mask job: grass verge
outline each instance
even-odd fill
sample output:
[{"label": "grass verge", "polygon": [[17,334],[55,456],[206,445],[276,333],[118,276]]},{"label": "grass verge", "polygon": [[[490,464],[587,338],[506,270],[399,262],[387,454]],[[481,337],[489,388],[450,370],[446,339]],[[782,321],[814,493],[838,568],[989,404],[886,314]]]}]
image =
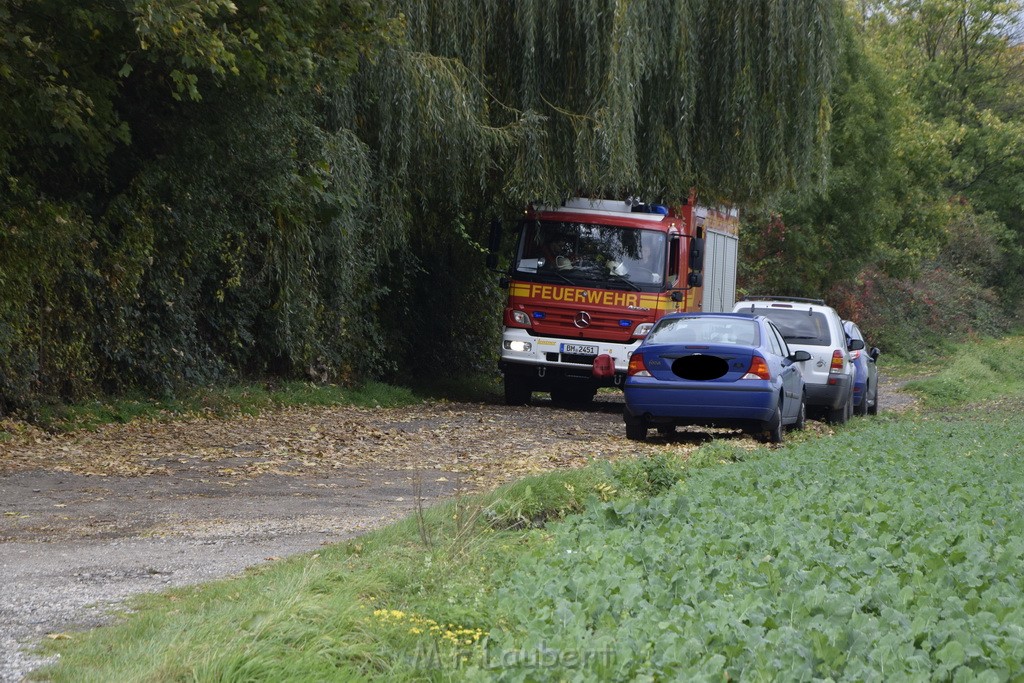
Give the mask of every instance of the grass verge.
[{"label": "grass verge", "polygon": [[1001,339],[988,339],[962,345],[926,378],[911,381],[906,384],[907,389],[920,395],[925,405],[932,407],[949,407],[961,404],[990,400],[1002,396],[1021,393],[1024,389],[1024,337],[1009,337]]},{"label": "grass verge", "polygon": [[[94,429],[104,424],[130,422],[136,420],[157,420],[172,419],[185,415],[199,415],[220,417],[244,414],[253,415],[265,410],[309,406],[351,405],[365,407],[398,407],[417,403],[423,400],[407,388],[374,382],[357,387],[347,387],[292,381],[272,383],[245,384],[199,389],[172,399],[156,399],[137,396],[83,402],[77,404],[41,406],[32,417],[32,422],[48,431],[65,432],[80,429]],[[13,422],[9,425],[0,423],[0,438],[14,430]]]}]

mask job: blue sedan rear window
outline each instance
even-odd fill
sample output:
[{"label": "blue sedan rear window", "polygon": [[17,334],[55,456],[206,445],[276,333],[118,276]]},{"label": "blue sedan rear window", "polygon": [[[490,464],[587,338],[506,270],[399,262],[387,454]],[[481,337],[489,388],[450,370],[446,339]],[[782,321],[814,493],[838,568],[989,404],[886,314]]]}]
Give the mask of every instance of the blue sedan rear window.
[{"label": "blue sedan rear window", "polygon": [[758,344],[758,330],[756,322],[752,320],[745,320],[722,318],[680,318],[676,319],[664,319],[658,323],[648,336],[648,343],[700,343],[731,344],[753,346]]}]

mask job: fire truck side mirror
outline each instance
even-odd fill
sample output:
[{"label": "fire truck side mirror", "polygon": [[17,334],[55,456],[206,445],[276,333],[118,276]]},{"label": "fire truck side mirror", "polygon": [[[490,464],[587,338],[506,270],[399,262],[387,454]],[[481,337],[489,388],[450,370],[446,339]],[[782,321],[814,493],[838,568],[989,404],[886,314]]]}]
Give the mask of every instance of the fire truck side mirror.
[{"label": "fire truck side mirror", "polygon": [[705,250],[705,238],[695,237],[690,240],[689,266],[692,271],[699,271],[703,270],[703,266]]},{"label": "fire truck side mirror", "polygon": [[703,284],[703,278],[701,273],[697,272],[691,272],[688,277],[688,283],[690,287],[701,287]]},{"label": "fire truck side mirror", "polygon": [[671,300],[674,302],[679,302],[683,301],[683,293],[678,290],[671,292]]}]

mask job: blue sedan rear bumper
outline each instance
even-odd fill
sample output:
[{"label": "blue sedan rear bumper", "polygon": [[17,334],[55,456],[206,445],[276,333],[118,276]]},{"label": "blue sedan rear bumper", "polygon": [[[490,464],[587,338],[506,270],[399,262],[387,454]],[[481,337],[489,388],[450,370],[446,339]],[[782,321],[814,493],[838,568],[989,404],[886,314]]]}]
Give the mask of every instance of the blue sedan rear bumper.
[{"label": "blue sedan rear bumper", "polygon": [[625,414],[627,421],[645,420],[653,424],[670,423],[682,425],[731,426],[743,427],[772,420],[778,403],[779,389],[773,387],[766,381],[752,380],[716,386],[707,382],[674,382],[670,384],[656,379],[631,377],[627,382],[624,393],[626,405]]}]

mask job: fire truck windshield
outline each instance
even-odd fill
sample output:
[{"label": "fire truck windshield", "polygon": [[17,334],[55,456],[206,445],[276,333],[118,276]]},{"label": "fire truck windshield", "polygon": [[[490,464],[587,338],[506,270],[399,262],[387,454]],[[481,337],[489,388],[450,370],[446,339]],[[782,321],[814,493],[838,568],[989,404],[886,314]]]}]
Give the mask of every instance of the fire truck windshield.
[{"label": "fire truck windshield", "polygon": [[666,237],[664,233],[652,230],[573,222],[537,221],[522,221],[519,245],[514,268],[515,277],[523,279],[560,282],[591,287],[624,288],[645,291],[659,291],[665,279],[666,257]]}]

